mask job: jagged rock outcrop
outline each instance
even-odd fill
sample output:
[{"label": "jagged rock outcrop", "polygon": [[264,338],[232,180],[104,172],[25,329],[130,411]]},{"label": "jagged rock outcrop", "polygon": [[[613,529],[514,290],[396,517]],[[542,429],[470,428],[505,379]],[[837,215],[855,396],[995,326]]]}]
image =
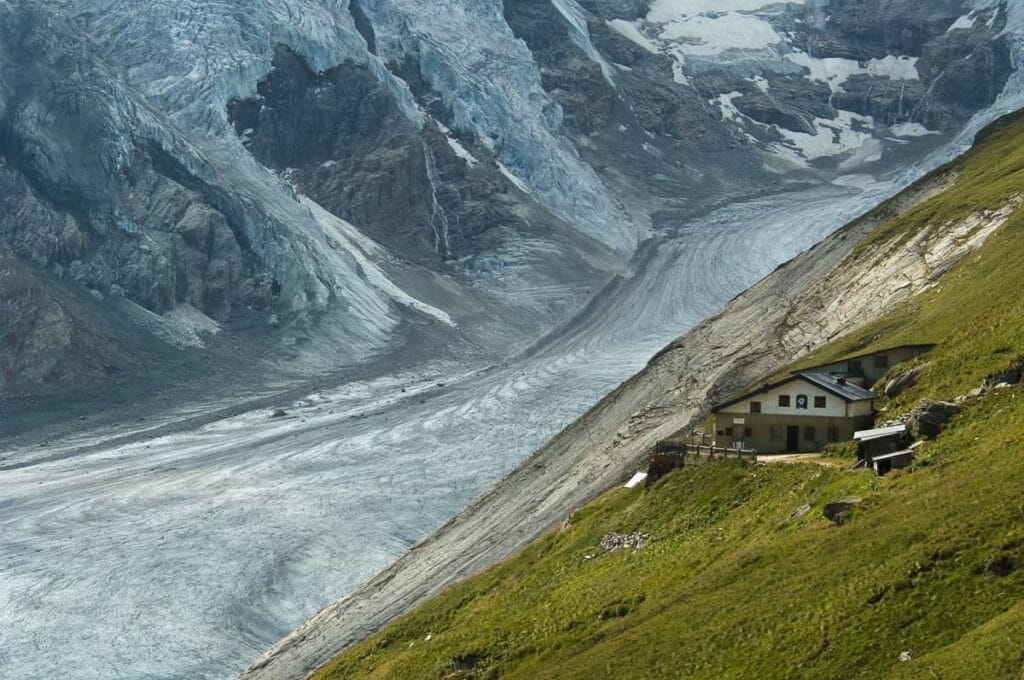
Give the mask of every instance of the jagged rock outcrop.
[{"label": "jagged rock outcrop", "polygon": [[953,403],[930,400],[922,400],[907,416],[907,427],[914,437],[932,439],[936,437],[947,423],[961,411],[960,407]]},{"label": "jagged rock outcrop", "polygon": [[[229,101],[227,114],[246,146],[260,162],[281,174],[297,193],[305,194],[338,216],[358,225],[374,238],[405,257],[429,264],[470,254],[479,249],[470,242],[488,229],[505,228],[524,233],[527,229],[506,198],[513,185],[491,165],[478,162],[454,137],[450,140],[436,124],[420,128],[407,118],[388,90],[384,88],[365,65],[349,62],[320,73],[312,73],[301,57],[282,45],[275,50],[272,72],[259,83],[255,97]],[[472,151],[483,159],[489,158],[489,152],[480,146]]]},{"label": "jagged rock outcrop", "polygon": [[849,517],[851,512],[856,508],[864,504],[864,499],[859,497],[849,497],[826,503],[822,512],[827,519],[837,525],[842,525]]},{"label": "jagged rock outcrop", "polygon": [[892,399],[898,396],[916,385],[921,375],[926,371],[929,366],[927,363],[912,369],[894,378],[887,383],[884,390],[885,397]]}]

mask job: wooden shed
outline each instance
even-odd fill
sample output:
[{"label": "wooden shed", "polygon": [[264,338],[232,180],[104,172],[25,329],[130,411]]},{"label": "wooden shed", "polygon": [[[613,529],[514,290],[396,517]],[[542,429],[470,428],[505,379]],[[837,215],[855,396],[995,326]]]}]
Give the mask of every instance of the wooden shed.
[{"label": "wooden shed", "polygon": [[859,431],[854,434],[854,440],[858,442],[858,456],[860,465],[873,468],[878,475],[884,475],[892,470],[906,467],[913,461],[913,450],[908,448],[909,436],[906,425],[900,425]]}]

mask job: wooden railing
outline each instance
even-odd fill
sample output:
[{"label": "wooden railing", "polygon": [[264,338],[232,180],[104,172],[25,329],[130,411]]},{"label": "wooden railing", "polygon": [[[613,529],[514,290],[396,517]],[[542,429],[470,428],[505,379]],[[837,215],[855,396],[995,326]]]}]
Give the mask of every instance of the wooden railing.
[{"label": "wooden railing", "polygon": [[656,443],[655,453],[659,455],[691,456],[713,458],[717,457],[730,458],[757,457],[757,450],[745,449],[716,447],[712,445],[698,444],[677,440],[664,440]]}]

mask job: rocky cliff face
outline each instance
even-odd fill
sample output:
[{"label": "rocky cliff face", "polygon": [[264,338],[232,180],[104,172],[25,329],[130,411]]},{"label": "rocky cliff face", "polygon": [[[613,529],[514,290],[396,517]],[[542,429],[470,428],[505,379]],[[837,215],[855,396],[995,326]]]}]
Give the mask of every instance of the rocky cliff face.
[{"label": "rocky cliff face", "polygon": [[[239,341],[278,332],[290,370],[321,370],[325,361],[355,363],[401,348],[417,323],[499,354],[522,347],[572,317],[603,282],[629,270],[636,247],[651,234],[725,201],[811,182],[857,183],[850,175],[880,176],[921,158],[962,130],[976,114],[1006,105],[1020,37],[1019,3],[979,0],[750,3],[605,2],[601,0],[452,0],[426,5],[402,0],[266,0],[250,5],[160,0],[142,11],[131,0],[0,3],[0,181],[5,189],[0,249],[51,303],[21,303],[0,318],[6,348],[3,391],[10,394],[107,381],[102,370],[57,374],[27,349],[35,337],[73,364],[69,346],[24,320],[31,307],[47,318],[65,318],[68,338],[85,334],[80,317],[113,348],[127,303],[142,323],[135,346],[192,353],[196,367],[208,363],[220,329]],[[86,315],[54,301],[70,285],[96,303]],[[12,309],[13,286],[0,297]],[[79,354],[86,365],[107,363]]]}]

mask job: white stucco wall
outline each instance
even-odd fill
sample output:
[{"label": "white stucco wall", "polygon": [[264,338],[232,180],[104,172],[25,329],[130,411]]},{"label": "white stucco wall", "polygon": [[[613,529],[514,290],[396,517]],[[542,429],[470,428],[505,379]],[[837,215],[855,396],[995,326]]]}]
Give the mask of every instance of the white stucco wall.
[{"label": "white stucco wall", "polygon": [[[849,403],[850,409],[848,413],[846,401],[816,386],[801,380],[797,380],[723,409],[721,413],[735,415],[751,414],[750,405],[752,401],[761,401],[761,413],[767,415],[789,415],[829,417],[840,417],[864,415],[870,415],[872,411],[872,401]],[[808,399],[808,409],[797,409],[797,397],[804,394]],[[782,394],[790,396],[790,407],[779,407],[779,398]],[[826,408],[815,408],[815,397],[826,397]]]}]

